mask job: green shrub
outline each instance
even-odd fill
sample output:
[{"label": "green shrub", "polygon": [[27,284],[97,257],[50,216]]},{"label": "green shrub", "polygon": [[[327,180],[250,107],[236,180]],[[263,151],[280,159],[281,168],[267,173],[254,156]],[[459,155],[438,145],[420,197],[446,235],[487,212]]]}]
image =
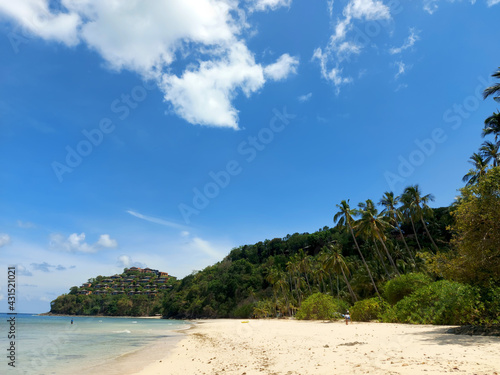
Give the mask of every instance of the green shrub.
[{"label": "green shrub", "polygon": [[455,282],[445,280],[441,280],[430,284],[405,297],[393,306],[393,308],[384,315],[384,321],[404,323],[423,324],[452,325],[471,324],[477,321],[484,309],[478,289],[471,286]]},{"label": "green shrub", "polygon": [[235,308],[232,313],[232,317],[237,318],[251,318],[253,314],[255,304],[253,303],[247,303],[242,305]]},{"label": "green shrub", "polygon": [[258,301],[256,305],[253,308],[253,315],[257,318],[263,318],[272,317],[275,311],[275,305],[273,301],[269,299],[265,299],[265,300]]},{"label": "green shrub", "polygon": [[384,298],[392,305],[394,305],[405,297],[411,294],[417,290],[427,285],[429,285],[432,281],[430,277],[424,274],[420,273],[408,273],[410,274],[405,274],[393,279],[388,281],[384,286],[383,290]]},{"label": "green shrub", "polygon": [[332,297],[328,295],[320,293],[315,293],[303,301],[295,317],[300,320],[329,320],[341,317],[340,312],[343,308],[342,303],[336,300]]},{"label": "green shrub", "polygon": [[387,303],[376,297],[374,298],[368,299],[356,302],[350,311],[351,315],[353,321],[369,321],[379,319],[381,315],[387,308]]}]

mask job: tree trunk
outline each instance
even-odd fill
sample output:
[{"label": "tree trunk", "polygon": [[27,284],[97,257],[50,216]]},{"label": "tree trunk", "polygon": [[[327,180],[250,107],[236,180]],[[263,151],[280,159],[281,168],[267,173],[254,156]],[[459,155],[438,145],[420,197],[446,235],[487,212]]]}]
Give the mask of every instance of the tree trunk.
[{"label": "tree trunk", "polygon": [[378,235],[378,239],[379,239],[383,247],[386,252],[387,256],[397,275],[400,276],[400,274],[395,263],[386,246],[385,243],[380,236],[381,235]]},{"label": "tree trunk", "polygon": [[379,251],[378,247],[375,241],[373,242],[375,247],[376,252],[380,259],[385,272],[389,279],[391,278],[391,277],[390,273],[389,273],[384,261],[382,255]]},{"label": "tree trunk", "polygon": [[380,293],[379,292],[377,288],[373,278],[370,270],[368,266],[360,249],[356,239],[352,228],[349,222],[348,221],[348,225],[355,243],[357,249],[359,253],[365,267],[368,273],[375,290],[378,297],[381,299]]},{"label": "tree trunk", "polygon": [[418,240],[418,236],[417,233],[415,229],[414,222],[411,216],[410,214],[410,218],[412,226],[415,236],[416,241],[419,249],[421,253],[422,249]]},{"label": "tree trunk", "polygon": [[352,297],[354,302],[357,302],[358,300],[346,276],[342,266],[340,266],[340,268],[342,272],[343,276],[349,291]]},{"label": "tree trunk", "polygon": [[421,217],[421,220],[424,226],[424,228],[435,249],[437,253],[438,250],[439,252],[439,250],[433,239],[430,234],[424,220],[423,221],[423,217]]},{"label": "tree trunk", "polygon": [[415,259],[412,251],[410,250],[404,237],[404,235],[402,231],[398,222],[396,220],[396,224],[399,231],[402,237],[405,247],[407,250],[413,262],[415,263]]}]

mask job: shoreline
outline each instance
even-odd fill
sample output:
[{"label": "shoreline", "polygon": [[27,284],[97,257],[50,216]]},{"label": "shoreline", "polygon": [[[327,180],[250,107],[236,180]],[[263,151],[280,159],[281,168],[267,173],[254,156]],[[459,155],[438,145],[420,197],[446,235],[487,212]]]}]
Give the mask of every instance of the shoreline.
[{"label": "shoreline", "polygon": [[89,317],[110,318],[130,318],[151,319],[156,319],[175,320],[179,320],[177,319],[170,319],[164,318],[161,316],[121,316],[99,315],[76,315],[56,314],[52,313],[48,312],[49,313],[44,313],[34,314],[32,315],[42,316],[46,316],[67,317]]},{"label": "shoreline", "polygon": [[324,321],[215,319],[195,321],[172,350],[165,353],[164,358],[155,360],[133,375],[188,374],[285,374],[289,375],[347,373],[362,374],[439,374],[453,372],[482,375],[500,374],[500,337],[458,335],[447,333],[453,326],[414,325],[354,322],[348,325],[342,321],[328,322]]},{"label": "shoreline", "polygon": [[98,374],[113,375],[132,375],[146,368],[150,363],[161,362],[166,353],[170,353],[180,341],[184,339],[187,331],[194,327],[194,323],[186,320],[184,322],[188,323],[185,328],[180,328],[168,331],[166,335],[158,338],[146,345],[133,350],[121,353],[113,358],[102,361],[82,368],[72,369],[72,374],[77,375],[94,375]]}]

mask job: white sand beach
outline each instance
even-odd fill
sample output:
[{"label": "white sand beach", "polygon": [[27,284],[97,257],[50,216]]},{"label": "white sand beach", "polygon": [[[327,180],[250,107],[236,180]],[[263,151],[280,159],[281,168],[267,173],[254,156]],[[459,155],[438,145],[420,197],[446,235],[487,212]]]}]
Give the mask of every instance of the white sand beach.
[{"label": "white sand beach", "polygon": [[178,342],[174,349],[169,351],[164,359],[155,361],[136,374],[141,375],[180,374],[184,375],[199,374],[237,374],[241,375],[266,374],[436,374],[451,373],[500,375],[500,337],[452,335],[444,332],[450,327],[353,322],[347,326],[342,322],[332,322],[280,320],[202,320],[189,330],[185,338]]}]

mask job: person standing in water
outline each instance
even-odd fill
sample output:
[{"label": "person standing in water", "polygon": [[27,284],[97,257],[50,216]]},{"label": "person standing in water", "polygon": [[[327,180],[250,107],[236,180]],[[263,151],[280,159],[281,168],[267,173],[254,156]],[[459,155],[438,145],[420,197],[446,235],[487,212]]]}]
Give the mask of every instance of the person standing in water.
[{"label": "person standing in water", "polygon": [[71,324],[73,324],[73,319],[71,319]]}]

